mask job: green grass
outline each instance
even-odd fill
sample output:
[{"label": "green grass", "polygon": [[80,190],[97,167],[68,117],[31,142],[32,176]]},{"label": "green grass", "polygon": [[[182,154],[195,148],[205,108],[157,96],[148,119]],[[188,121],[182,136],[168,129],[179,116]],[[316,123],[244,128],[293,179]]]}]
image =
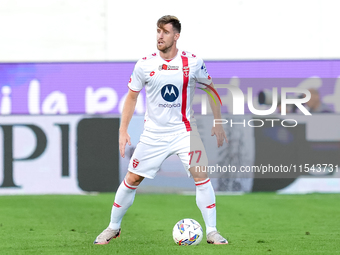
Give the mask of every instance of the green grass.
[{"label": "green grass", "polygon": [[170,195],[155,195],[137,194],[135,201],[123,220],[121,237],[111,241],[108,245],[96,246],[92,244],[96,236],[108,225],[114,194],[87,195],[81,196],[0,196],[0,254],[159,254],[183,255],[192,254],[334,254],[340,254],[340,194],[282,195],[257,193],[238,196],[217,196],[217,222],[219,231],[229,240],[229,245],[216,246],[207,244],[205,239],[197,246],[180,247],[175,245],[172,239],[172,228],[177,221],[183,218],[194,218],[203,225],[203,219],[196,205],[194,196]]}]

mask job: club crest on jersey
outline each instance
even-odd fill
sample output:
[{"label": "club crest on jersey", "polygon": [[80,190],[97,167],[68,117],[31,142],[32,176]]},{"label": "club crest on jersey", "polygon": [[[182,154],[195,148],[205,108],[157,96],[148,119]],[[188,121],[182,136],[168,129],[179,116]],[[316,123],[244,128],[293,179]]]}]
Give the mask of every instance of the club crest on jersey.
[{"label": "club crest on jersey", "polygon": [[189,77],[189,73],[190,69],[188,66],[184,66],[183,68],[183,72],[185,77]]},{"label": "club crest on jersey", "polygon": [[133,160],[133,166],[135,169],[138,165],[139,164],[139,160],[135,158]]},{"label": "club crest on jersey", "polygon": [[179,66],[172,66],[164,64],[160,65],[159,68],[160,72],[162,70],[178,70],[179,68]]}]

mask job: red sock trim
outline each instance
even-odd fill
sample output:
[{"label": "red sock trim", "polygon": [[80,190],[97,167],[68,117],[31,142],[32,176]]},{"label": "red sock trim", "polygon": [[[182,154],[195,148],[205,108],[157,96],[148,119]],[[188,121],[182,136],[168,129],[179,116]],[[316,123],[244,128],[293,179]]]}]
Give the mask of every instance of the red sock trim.
[{"label": "red sock trim", "polygon": [[210,205],[205,208],[211,209],[215,207],[217,205],[214,203]]},{"label": "red sock trim", "polygon": [[113,206],[116,206],[114,207],[120,208],[122,206],[114,202]]},{"label": "red sock trim", "polygon": [[126,187],[130,189],[134,190],[137,188],[132,186],[131,186],[126,183],[125,178],[123,182]]},{"label": "red sock trim", "polygon": [[209,178],[208,180],[201,183],[195,183],[196,186],[203,185],[209,182],[210,180]]}]

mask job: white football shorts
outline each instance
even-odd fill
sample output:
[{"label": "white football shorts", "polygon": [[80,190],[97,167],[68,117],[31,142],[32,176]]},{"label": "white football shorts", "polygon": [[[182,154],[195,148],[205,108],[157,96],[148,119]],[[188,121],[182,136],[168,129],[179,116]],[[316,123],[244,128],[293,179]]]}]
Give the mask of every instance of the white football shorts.
[{"label": "white football shorts", "polygon": [[193,131],[178,133],[172,135],[155,133],[143,130],[144,131],[140,138],[140,142],[138,143],[129,163],[128,170],[131,172],[144,177],[153,179],[159,170],[161,165],[165,159],[174,154],[178,155],[189,177],[190,175],[189,168],[196,166],[208,166],[208,160],[205,149],[199,134],[197,131]]}]

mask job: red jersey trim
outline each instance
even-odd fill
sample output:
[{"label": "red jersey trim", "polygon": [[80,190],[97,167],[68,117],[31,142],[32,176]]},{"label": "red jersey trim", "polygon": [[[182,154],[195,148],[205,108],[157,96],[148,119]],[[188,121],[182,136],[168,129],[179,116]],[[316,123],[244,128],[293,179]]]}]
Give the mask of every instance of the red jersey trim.
[{"label": "red jersey trim", "polygon": [[[189,79],[189,71],[188,62],[188,58],[182,55],[181,58],[182,58],[183,68],[183,80],[182,99],[182,106],[181,110],[182,116],[182,121],[184,122],[187,131],[191,131],[191,128],[190,123],[187,118],[186,116],[187,98],[187,91]],[[186,74],[184,71],[184,70],[188,70]]]},{"label": "red jersey trim", "polygon": [[135,91],[129,88],[129,90],[133,91],[131,92],[136,92],[137,93],[141,91]]}]

